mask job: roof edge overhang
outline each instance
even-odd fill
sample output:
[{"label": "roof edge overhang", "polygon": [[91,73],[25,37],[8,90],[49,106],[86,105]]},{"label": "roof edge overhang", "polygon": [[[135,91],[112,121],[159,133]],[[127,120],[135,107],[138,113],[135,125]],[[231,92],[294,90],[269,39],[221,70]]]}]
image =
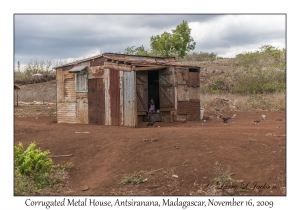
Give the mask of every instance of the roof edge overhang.
[{"label": "roof edge overhang", "polygon": [[51,69],[55,69],[69,66],[78,64],[86,61],[98,58],[104,56],[101,54],[99,55],[98,55],[87,58],[81,60],[77,60],[77,61],[62,65],[54,67]]},{"label": "roof edge overhang", "polygon": [[[160,59],[168,58],[174,58],[175,60],[175,57],[166,57],[152,56],[134,55],[125,54],[111,53],[104,53],[102,54],[101,54],[87,58],[73,62],[67,64],[54,67],[52,68],[56,70],[56,69],[65,67],[75,65],[82,63],[86,61],[92,60],[100,57],[104,57],[110,59],[112,59],[106,56],[112,55],[116,55],[138,57],[162,58]],[[147,62],[143,63],[145,67],[146,66],[154,65],[157,66],[157,67],[162,65],[166,67],[169,66],[187,67],[194,68],[200,68],[197,66],[193,66],[179,62],[175,61],[170,61],[166,62]],[[137,65],[142,64],[138,62],[133,60],[126,61],[132,63],[132,65]],[[115,60],[125,61],[127,59],[117,58],[113,58],[114,61]],[[73,70],[72,69],[68,71],[71,72],[80,72],[76,70],[78,69]],[[72,68],[74,69],[76,67]]]}]

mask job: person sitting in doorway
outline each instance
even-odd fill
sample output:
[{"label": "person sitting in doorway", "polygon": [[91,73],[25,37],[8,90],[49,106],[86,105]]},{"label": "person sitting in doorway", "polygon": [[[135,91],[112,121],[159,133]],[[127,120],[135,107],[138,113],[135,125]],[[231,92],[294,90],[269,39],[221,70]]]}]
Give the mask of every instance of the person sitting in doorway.
[{"label": "person sitting in doorway", "polygon": [[150,107],[148,113],[148,118],[147,119],[149,119],[149,118],[151,115],[151,114],[155,112],[155,104],[153,99],[151,99],[149,103],[150,105]]}]

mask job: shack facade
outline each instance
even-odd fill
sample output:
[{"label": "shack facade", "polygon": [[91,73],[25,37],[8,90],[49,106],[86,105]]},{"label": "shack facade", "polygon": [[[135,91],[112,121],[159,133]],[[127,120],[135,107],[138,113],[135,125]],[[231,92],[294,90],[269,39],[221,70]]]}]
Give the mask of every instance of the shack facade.
[{"label": "shack facade", "polygon": [[157,114],[159,114],[162,122],[185,121],[200,120],[200,67],[186,65],[175,61],[175,57],[155,57],[131,55],[108,53],[99,55],[60,66],[55,67],[57,84],[57,123],[64,123],[96,124],[105,125],[122,125],[132,127],[137,127],[139,122],[143,121],[147,115],[150,99],[154,99]]}]

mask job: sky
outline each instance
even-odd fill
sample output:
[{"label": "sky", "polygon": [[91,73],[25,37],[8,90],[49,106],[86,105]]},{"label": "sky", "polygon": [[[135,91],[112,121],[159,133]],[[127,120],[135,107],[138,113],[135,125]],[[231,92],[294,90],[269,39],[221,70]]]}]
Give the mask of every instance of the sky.
[{"label": "sky", "polygon": [[271,45],[275,47],[282,48],[286,48],[286,16],[284,13],[274,14],[239,14],[227,14],[223,15],[215,14],[145,14],[59,14],[21,14],[16,13],[14,16],[14,58],[15,63],[25,64],[33,60],[56,60],[71,61],[89,57],[107,52],[118,53],[123,53],[128,46],[133,46],[137,47],[143,45],[146,49],[150,50],[150,37],[161,34],[164,32],[170,32],[183,21],[187,21],[191,30],[191,35],[196,43],[195,52],[212,52],[222,57],[233,57],[240,53],[258,50],[263,45]]}]

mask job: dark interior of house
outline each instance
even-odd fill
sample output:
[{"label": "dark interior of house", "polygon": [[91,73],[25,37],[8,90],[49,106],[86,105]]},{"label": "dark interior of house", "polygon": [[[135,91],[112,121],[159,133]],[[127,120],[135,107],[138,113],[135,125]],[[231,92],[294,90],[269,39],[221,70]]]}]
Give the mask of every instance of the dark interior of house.
[{"label": "dark interior of house", "polygon": [[[155,106],[155,110],[160,109],[159,94],[159,71],[157,70],[155,71],[148,71],[148,102],[152,99],[154,100]],[[150,106],[148,103],[148,110]]]}]

